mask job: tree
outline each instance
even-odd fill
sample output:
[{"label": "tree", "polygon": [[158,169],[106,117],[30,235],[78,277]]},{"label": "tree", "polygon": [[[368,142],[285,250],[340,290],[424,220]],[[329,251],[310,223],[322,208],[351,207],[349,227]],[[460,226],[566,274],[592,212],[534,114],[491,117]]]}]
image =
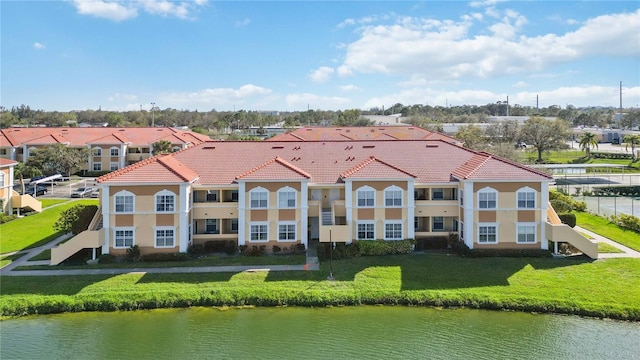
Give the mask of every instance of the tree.
[{"label": "tree", "polygon": [[579,142],[579,145],[581,149],[586,151],[586,158],[590,158],[591,154],[590,150],[594,145],[597,149],[598,147],[598,142],[595,134],[594,134],[590,132],[586,132],[582,134],[582,135]]},{"label": "tree", "polygon": [[39,149],[35,150],[33,156],[28,161],[29,164],[40,169],[42,173],[50,175],[57,173],[64,174],[70,176],[78,170],[80,170],[82,165],[86,164],[87,160],[90,155],[90,150],[87,148],[71,148],[61,144],[55,144]]},{"label": "tree", "polygon": [[460,127],[458,131],[454,136],[454,137],[463,141],[464,143],[464,147],[475,150],[480,150],[485,147],[486,143],[486,138],[483,130],[479,127],[475,125],[471,124],[467,126]]},{"label": "tree", "polygon": [[97,205],[88,205],[78,204],[62,212],[54,225],[54,229],[58,231],[71,232],[75,235],[87,230],[94,216],[98,209]]},{"label": "tree", "polygon": [[161,140],[157,141],[152,144],[152,149],[153,155],[164,154],[172,152],[172,145],[169,141],[165,140]]},{"label": "tree", "polygon": [[629,145],[631,146],[632,158],[634,162],[638,159],[637,158],[635,148],[637,144],[640,144],[640,135],[634,134],[628,134],[624,136],[623,141],[625,144],[625,150],[629,151],[628,150]]},{"label": "tree", "polygon": [[522,138],[525,142],[534,146],[538,153],[537,162],[543,162],[542,153],[545,151],[553,150],[562,148],[570,133],[568,127],[564,121],[559,119],[554,120],[550,120],[540,117],[534,116],[524,123],[521,129]]},{"label": "tree", "polygon": [[14,176],[20,180],[21,190],[24,195],[25,189],[24,178],[31,178],[35,176],[42,175],[42,171],[38,168],[30,164],[26,164],[22,162],[18,162],[18,163],[14,168]]}]

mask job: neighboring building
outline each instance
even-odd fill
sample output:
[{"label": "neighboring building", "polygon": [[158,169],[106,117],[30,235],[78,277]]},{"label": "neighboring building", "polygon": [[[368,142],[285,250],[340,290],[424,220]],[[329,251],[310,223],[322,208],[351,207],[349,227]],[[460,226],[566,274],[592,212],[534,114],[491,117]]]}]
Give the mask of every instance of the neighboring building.
[{"label": "neighboring building", "polygon": [[[52,264],[58,263],[82,248],[94,248],[94,253],[123,255],[130,246],[139,245],[142,254],[158,252],[186,252],[189,246],[215,240],[232,240],[239,245],[272,247],[308,244],[310,240],[356,241],[442,238],[457,233],[471,249],[547,249],[549,241],[570,241],[576,236],[588,242],[566,225],[561,224],[548,204],[549,175],[487,153],[469,150],[441,139],[435,140],[330,140],[242,142],[207,142],[179,152],[150,158],[98,178],[97,183],[101,190],[101,207],[89,230],[52,251]],[[589,243],[588,252],[598,252],[593,243]],[[315,128],[304,132],[314,134]]]},{"label": "neighboring building", "polygon": [[12,195],[14,180],[13,182],[14,174],[14,166],[18,163],[11,160],[0,158],[0,212],[5,213],[12,213]]},{"label": "neighboring building", "polygon": [[589,132],[595,135],[598,143],[603,143],[622,144],[625,136],[631,134],[640,134],[640,131],[629,130],[613,129],[606,129],[595,127],[578,127],[573,129],[573,135],[574,141],[579,142],[581,137],[584,133]]},{"label": "neighboring building", "polygon": [[106,127],[88,128],[57,128],[39,127],[37,128],[12,128],[0,130],[0,158],[26,162],[33,150],[55,144],[63,144],[69,147],[88,148],[92,151],[92,156],[88,160],[83,170],[96,171],[116,170],[152,156],[152,144],[165,139],[171,143],[174,150],[181,150],[212,139],[204,135],[189,131],[183,131],[167,127],[157,128],[110,128]]},{"label": "neighboring building", "polygon": [[440,133],[427,130],[419,127],[407,125],[402,125],[398,126],[376,126],[354,127],[302,127],[283,134],[272,137],[268,141],[340,141],[363,140],[443,140],[452,143],[462,145],[461,141],[450,136]]}]

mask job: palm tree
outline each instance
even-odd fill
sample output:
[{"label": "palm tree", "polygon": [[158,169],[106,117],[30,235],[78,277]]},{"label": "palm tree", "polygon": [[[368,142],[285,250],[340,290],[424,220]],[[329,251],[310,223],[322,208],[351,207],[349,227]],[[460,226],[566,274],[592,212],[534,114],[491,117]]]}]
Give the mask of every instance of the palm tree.
[{"label": "palm tree", "polygon": [[590,132],[585,132],[580,139],[579,144],[579,145],[581,149],[586,151],[586,154],[587,158],[590,158],[591,153],[590,151],[592,146],[594,146],[598,149],[598,142],[596,138],[596,135]]},{"label": "palm tree", "polygon": [[636,159],[636,155],[635,148],[636,144],[640,144],[640,135],[636,134],[628,134],[624,136],[623,141],[625,144],[625,150],[628,150],[628,146],[631,145],[632,159],[635,163]]},{"label": "palm tree", "polygon": [[20,181],[21,186],[22,194],[24,194],[25,190],[24,178],[31,178],[35,176],[42,175],[42,171],[40,169],[29,164],[26,164],[22,162],[18,162],[18,163],[14,168],[14,177],[17,177]]},{"label": "palm tree", "polygon": [[170,141],[164,140],[160,140],[152,144],[152,151],[153,155],[164,154],[172,152],[172,145]]}]

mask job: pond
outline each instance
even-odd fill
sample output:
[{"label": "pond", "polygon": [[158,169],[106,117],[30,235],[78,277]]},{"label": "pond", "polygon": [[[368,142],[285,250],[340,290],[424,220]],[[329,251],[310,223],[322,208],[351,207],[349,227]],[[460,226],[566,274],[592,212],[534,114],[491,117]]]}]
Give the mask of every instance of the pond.
[{"label": "pond", "polygon": [[522,359],[625,359],[640,358],[640,323],[623,322],[566,316],[459,309],[442,309],[407,307],[362,306],[326,308],[270,308],[236,309],[195,308],[126,312],[47,315],[6,320],[0,323],[0,359],[6,359],[217,359]]}]

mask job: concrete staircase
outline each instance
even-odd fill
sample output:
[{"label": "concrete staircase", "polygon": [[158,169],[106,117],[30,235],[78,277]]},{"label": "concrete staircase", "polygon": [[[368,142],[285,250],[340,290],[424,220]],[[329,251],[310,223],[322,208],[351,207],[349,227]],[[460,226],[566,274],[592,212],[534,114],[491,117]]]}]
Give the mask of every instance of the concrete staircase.
[{"label": "concrete staircase", "polygon": [[99,207],[87,230],[82,232],[66,242],[58,246],[51,249],[51,260],[50,265],[57,265],[64,261],[82,249],[91,248],[95,249],[101,247],[104,242],[105,236],[105,232],[103,225],[102,209]]},{"label": "concrete staircase", "polygon": [[549,202],[547,213],[547,221],[545,225],[545,228],[547,239],[555,243],[555,245],[560,242],[565,242],[570,244],[592,259],[598,259],[598,248],[597,243],[591,241],[583,236],[567,225],[562,223],[559,217]]}]

